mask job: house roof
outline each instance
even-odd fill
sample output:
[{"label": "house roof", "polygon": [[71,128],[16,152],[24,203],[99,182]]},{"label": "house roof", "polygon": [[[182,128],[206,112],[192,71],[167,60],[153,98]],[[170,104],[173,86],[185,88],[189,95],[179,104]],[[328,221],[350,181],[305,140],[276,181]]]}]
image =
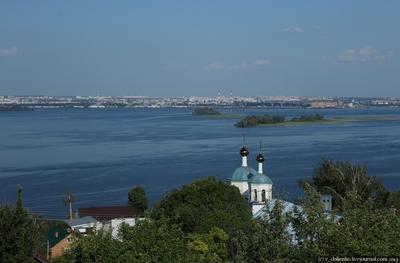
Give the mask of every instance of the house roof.
[{"label": "house roof", "polygon": [[97,221],[96,219],[91,216],[84,216],[86,217],[75,218],[71,220],[69,219],[64,220],[64,222],[68,224],[71,227],[93,223],[96,223]]},{"label": "house roof", "polygon": [[87,216],[91,216],[95,218],[100,221],[111,220],[111,219],[120,218],[130,218],[134,217],[138,214],[138,210],[130,206],[111,206],[107,207],[100,207],[80,208],[78,209],[78,213],[80,217]]},{"label": "house roof", "polygon": [[62,240],[67,236],[68,236],[69,233],[67,229],[59,226],[56,226],[49,229],[46,236],[48,241],[49,241],[49,246],[52,247],[59,243]]}]

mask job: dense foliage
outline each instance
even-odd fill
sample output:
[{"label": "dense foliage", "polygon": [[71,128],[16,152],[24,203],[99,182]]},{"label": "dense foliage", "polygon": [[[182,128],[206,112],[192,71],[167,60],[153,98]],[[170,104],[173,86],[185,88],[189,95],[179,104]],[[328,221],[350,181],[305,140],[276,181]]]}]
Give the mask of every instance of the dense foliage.
[{"label": "dense foliage", "polygon": [[324,119],[324,116],[317,113],[318,114],[308,115],[303,115],[299,117],[295,117],[290,120],[292,122],[309,122],[320,121]]},{"label": "dense foliage", "polygon": [[272,124],[280,123],[284,123],[285,121],[285,117],[280,115],[270,115],[267,114],[263,115],[255,115],[247,116],[241,120],[236,123],[235,126],[240,128],[251,127],[259,125]]},{"label": "dense foliage", "polygon": [[33,262],[33,255],[38,245],[39,234],[40,230],[40,225],[34,217],[23,208],[22,199],[22,190],[18,188],[18,194],[15,206],[4,205],[0,207],[0,262],[14,263],[25,262]]},{"label": "dense foliage", "polygon": [[332,255],[340,257],[353,256],[358,257],[367,256],[400,256],[400,216],[398,210],[386,208],[377,208],[372,201],[363,202],[357,196],[347,197],[341,215],[334,212],[330,214],[324,211],[319,199],[319,193],[309,185],[304,184],[306,196],[299,202],[299,206],[289,213],[283,212],[283,208],[279,201],[269,212],[265,218],[256,220],[254,228],[250,235],[241,235],[235,241],[235,258],[230,259],[239,262],[317,262],[319,257],[331,257]]},{"label": "dense foliage", "polygon": [[[275,124],[284,123],[285,121],[285,116],[277,115],[270,115],[267,114],[263,115],[255,115],[247,116],[236,123],[235,124],[236,127],[244,128],[249,127],[253,127],[259,125]],[[290,119],[290,122],[314,122],[323,120],[324,118],[322,115],[318,114],[314,114],[312,115],[304,115]]]},{"label": "dense foliage", "polygon": [[299,206],[292,211],[284,212],[282,202],[278,201],[272,209],[267,209],[265,218],[253,220],[247,227],[247,231],[240,230],[230,235],[219,227],[212,227],[205,233],[191,233],[185,234],[178,225],[165,218],[157,220],[141,222],[138,226],[133,227],[123,226],[119,240],[112,240],[110,235],[101,232],[94,235],[82,238],[74,245],[69,255],[63,258],[61,262],[240,262],[244,263],[269,262],[316,262],[319,257],[342,256],[400,256],[400,219],[399,212],[393,209],[381,208],[376,208],[372,201],[363,202],[355,196],[346,198],[342,215],[334,213],[328,215],[323,209],[319,199],[319,194],[310,186],[305,185],[306,195],[300,202]]},{"label": "dense foliage", "polygon": [[312,178],[306,181],[302,180],[301,179],[300,184],[309,183],[317,192],[324,194],[331,194],[333,197],[333,206],[340,209],[345,199],[350,196],[356,196],[364,201],[373,200],[381,207],[395,207],[400,208],[400,192],[392,192],[388,191],[376,176],[368,175],[368,171],[366,165],[357,165],[347,162],[336,162],[329,160],[322,160],[314,170]]},{"label": "dense foliage", "polygon": [[[252,219],[247,202],[235,187],[226,184],[212,177],[197,181],[166,194],[150,213],[152,217],[132,227],[125,225],[121,228],[117,239],[113,239],[110,233],[98,232],[78,239],[73,243],[70,253],[55,260],[59,262],[223,262],[316,262],[318,257],[343,256],[400,256],[400,214],[399,209],[387,204],[395,202],[396,197],[387,197],[388,193],[382,194],[381,183],[374,177],[368,175],[366,167],[341,162],[323,161],[316,168],[312,179],[301,183],[305,193],[292,210],[288,209],[285,202],[277,199],[272,206],[265,207],[265,217]],[[1,209],[1,233],[2,239],[0,244],[1,262],[28,262],[35,246],[35,236],[37,226],[32,218],[22,207],[20,194],[15,208],[5,207]],[[324,210],[320,200],[320,194],[328,190],[340,198],[335,210],[329,213]]]},{"label": "dense foliage", "polygon": [[73,244],[71,252],[66,255],[63,259],[58,260],[58,262],[155,262],[186,262],[185,245],[183,235],[179,227],[168,223],[164,220],[154,222],[150,221],[142,221],[136,227],[123,226],[121,230],[119,239],[112,239],[110,233],[100,232],[81,238]]},{"label": "dense foliage", "polygon": [[157,220],[161,218],[167,218],[177,224],[182,226],[182,230],[186,233],[206,233],[214,226],[218,227],[229,233],[242,229],[246,229],[251,222],[251,213],[246,200],[242,196],[237,188],[229,185],[212,177],[207,178],[207,179],[196,181],[189,185],[184,186],[179,190],[175,190],[167,194],[155,207],[153,211],[153,217]]},{"label": "dense foliage", "polygon": [[143,212],[147,209],[148,203],[148,202],[145,191],[143,187],[134,187],[128,194],[128,204],[134,208],[140,213],[138,214],[143,214]]},{"label": "dense foliage", "polygon": [[0,105],[0,112],[5,111],[32,111],[33,109],[20,105],[13,104],[9,105],[8,105],[2,104],[4,105]]},{"label": "dense foliage", "polygon": [[291,219],[289,215],[283,212],[283,208],[282,204],[279,200],[272,209],[267,209],[266,213],[267,217],[263,219],[258,219],[253,221],[252,225],[249,225],[250,233],[239,232],[233,239],[233,251],[231,261],[247,263],[248,262],[291,262],[293,251],[293,245],[291,242],[292,238],[290,234],[287,230],[290,224]]},{"label": "dense foliage", "polygon": [[222,113],[210,107],[198,107],[200,108],[195,108],[192,113],[194,115],[221,115]]}]

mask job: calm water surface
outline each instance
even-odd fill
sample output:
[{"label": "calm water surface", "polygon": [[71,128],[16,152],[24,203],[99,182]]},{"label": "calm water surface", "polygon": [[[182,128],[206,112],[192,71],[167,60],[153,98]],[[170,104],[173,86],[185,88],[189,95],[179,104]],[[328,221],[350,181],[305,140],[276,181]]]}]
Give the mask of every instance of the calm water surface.
[{"label": "calm water surface", "polygon": [[[50,109],[30,112],[0,112],[0,201],[14,202],[17,184],[23,185],[25,205],[34,212],[53,218],[63,218],[66,214],[63,199],[67,191],[73,191],[77,197],[76,207],[122,204],[126,203],[127,192],[135,185],[144,186],[151,202],[159,200],[165,192],[196,179],[213,175],[225,180],[241,162],[239,152],[242,142],[242,134],[246,133],[250,154],[249,164],[256,168],[255,158],[259,141],[263,141],[266,160],[264,170],[274,182],[275,192],[287,191],[291,199],[302,193],[297,186],[297,180],[311,175],[313,169],[322,157],[367,164],[371,174],[377,175],[392,190],[400,189],[400,121],[383,121],[280,127],[265,127],[246,129],[234,128],[232,119],[211,119],[192,117],[190,109],[112,109],[108,110],[70,109]],[[268,113],[295,116],[302,114],[321,113],[328,118],[343,115],[400,115],[400,109],[365,109],[361,110],[226,110],[227,113],[256,114]]]}]

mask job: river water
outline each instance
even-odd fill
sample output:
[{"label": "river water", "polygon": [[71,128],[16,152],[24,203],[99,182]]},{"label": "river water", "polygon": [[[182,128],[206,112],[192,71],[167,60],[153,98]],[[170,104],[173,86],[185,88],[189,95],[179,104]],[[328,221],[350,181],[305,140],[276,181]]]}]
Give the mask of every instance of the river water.
[{"label": "river water", "polygon": [[[246,134],[250,154],[249,165],[257,168],[255,157],[261,140],[264,147],[265,159],[264,171],[274,181],[274,193],[286,193],[291,200],[302,193],[297,185],[298,179],[311,176],[313,169],[322,158],[345,160],[368,165],[370,173],[378,176],[391,191],[400,189],[400,121],[396,120],[290,126],[263,127],[242,129],[233,126],[235,119],[211,119],[191,116],[191,109],[47,109],[28,112],[0,112],[0,202],[14,202],[17,184],[24,188],[24,205],[33,212],[52,218],[65,218],[67,213],[63,200],[67,191],[72,191],[76,196],[75,208],[80,207],[125,204],[127,200],[127,192],[133,187],[139,185],[144,186],[151,204],[160,199],[164,193],[196,179],[213,176],[226,180],[241,163],[239,151],[242,145],[242,135]],[[346,115],[400,115],[400,109],[314,110],[306,109],[240,110],[222,110],[227,113],[252,114],[282,114],[288,117],[318,113],[328,118]]]}]

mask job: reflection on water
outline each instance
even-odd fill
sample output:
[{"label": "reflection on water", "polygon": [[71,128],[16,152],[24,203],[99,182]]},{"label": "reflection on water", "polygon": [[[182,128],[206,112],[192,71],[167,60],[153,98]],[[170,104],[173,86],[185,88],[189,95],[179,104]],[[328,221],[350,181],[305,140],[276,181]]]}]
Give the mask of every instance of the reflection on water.
[{"label": "reflection on water", "polygon": [[[274,182],[275,192],[287,191],[290,199],[300,194],[296,181],[311,175],[314,167],[322,157],[367,164],[371,173],[380,177],[390,189],[400,189],[400,121],[395,120],[351,123],[241,129],[233,127],[234,119],[211,119],[192,117],[190,109],[117,109],[107,110],[57,109],[28,112],[1,112],[0,117],[0,201],[14,201],[16,185],[21,184],[24,188],[25,205],[34,211],[55,218],[64,217],[66,213],[63,201],[66,191],[73,191],[77,196],[76,206],[106,205],[126,203],[127,190],[136,185],[144,186],[151,201],[155,202],[167,191],[196,179],[211,175],[226,179],[235,168],[241,164],[238,152],[241,146],[243,132],[247,135],[247,143],[251,151],[249,164],[256,167],[255,158],[259,140],[263,142],[266,157],[265,170]],[[400,109],[365,109],[361,110],[226,110],[230,113],[249,114],[282,114],[289,117],[318,112],[329,118],[346,115],[399,115]]]}]

